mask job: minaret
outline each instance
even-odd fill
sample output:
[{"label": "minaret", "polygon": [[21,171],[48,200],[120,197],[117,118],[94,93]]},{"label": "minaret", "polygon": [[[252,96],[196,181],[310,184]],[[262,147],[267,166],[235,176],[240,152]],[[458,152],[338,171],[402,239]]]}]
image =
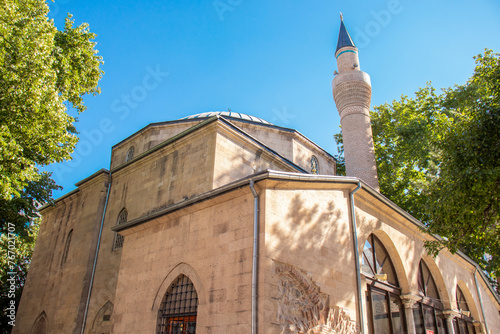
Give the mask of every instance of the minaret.
[{"label": "minaret", "polygon": [[358,55],[358,51],[345,27],[341,13],[341,23],[335,56],[337,61],[338,72],[332,82],[333,95],[341,120],[344,149],[344,155],[346,167],[346,175],[360,178],[375,189],[379,190],[378,180],[369,110],[371,98],[371,87],[370,78],[368,74],[360,70]]}]

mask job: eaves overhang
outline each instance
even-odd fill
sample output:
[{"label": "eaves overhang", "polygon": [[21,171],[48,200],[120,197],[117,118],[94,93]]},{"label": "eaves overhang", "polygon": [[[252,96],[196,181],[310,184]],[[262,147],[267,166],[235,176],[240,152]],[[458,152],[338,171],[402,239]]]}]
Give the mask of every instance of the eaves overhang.
[{"label": "eaves overhang", "polygon": [[[50,202],[45,204],[37,209],[39,210],[37,211],[41,211],[48,208],[48,207],[55,206],[55,204],[79,192],[79,189],[77,188],[65,194]],[[76,187],[79,187],[85,183],[94,179],[102,174],[110,175],[110,171],[104,168],[103,168],[89,176],[83,179],[76,183],[75,184]]]}]

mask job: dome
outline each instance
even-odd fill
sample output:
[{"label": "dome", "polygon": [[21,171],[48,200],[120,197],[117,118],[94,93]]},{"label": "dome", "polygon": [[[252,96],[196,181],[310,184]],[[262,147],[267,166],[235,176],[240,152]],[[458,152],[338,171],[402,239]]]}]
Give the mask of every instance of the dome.
[{"label": "dome", "polygon": [[208,112],[196,114],[181,118],[182,119],[188,119],[207,118],[218,115],[219,116],[228,117],[245,120],[257,123],[268,124],[272,125],[272,123],[258,117],[253,116],[241,113],[234,112],[230,111],[210,111],[212,112]]}]

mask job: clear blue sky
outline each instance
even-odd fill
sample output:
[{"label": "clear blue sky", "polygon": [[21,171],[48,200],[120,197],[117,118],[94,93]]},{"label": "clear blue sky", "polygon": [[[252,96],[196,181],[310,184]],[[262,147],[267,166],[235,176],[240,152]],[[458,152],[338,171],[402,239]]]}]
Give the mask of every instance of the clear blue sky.
[{"label": "clear blue sky", "polygon": [[97,34],[97,48],[104,59],[105,74],[100,82],[102,94],[84,98],[89,110],[78,116],[77,128],[80,133],[80,140],[72,161],[43,168],[54,173],[53,177],[64,189],[53,194],[56,198],[75,188],[74,184],[102,168],[109,168],[111,147],[118,142],[152,122],[173,120],[197,113],[227,109],[260,117],[277,125],[296,129],[332,154],[336,154],[336,146],[332,136],[339,131],[340,120],[332,97],[331,82],[336,65],[334,55],[340,22],[339,12],[343,12],[345,25],[359,49],[361,69],[372,77],[372,106],[398,99],[402,94],[411,95],[430,80],[437,89],[465,83],[475,69],[473,57],[487,48],[500,52],[500,1],[430,0],[392,0],[386,1],[364,0],[281,0],[131,1],[57,0],[48,3],[56,26],[62,29],[66,13],[73,13],[76,24],[88,22],[91,31]]}]

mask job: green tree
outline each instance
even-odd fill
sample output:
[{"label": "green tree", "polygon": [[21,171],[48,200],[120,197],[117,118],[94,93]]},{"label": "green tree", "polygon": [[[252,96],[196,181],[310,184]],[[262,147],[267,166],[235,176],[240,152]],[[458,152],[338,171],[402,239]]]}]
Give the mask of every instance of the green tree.
[{"label": "green tree", "polygon": [[26,278],[34,246],[36,237],[38,233],[39,221],[35,218],[27,229],[27,233],[26,237],[22,237],[18,236],[14,233],[5,233],[0,236],[0,308],[2,311],[0,314],[0,333],[10,333],[12,328],[11,321],[15,319],[10,315],[13,304],[17,309]]},{"label": "green tree", "polygon": [[47,16],[49,10],[45,0],[3,0],[0,9],[0,197],[8,200],[19,195],[29,182],[41,178],[37,166],[45,165],[69,159],[77,141],[76,130],[72,123],[76,120],[68,114],[66,105],[72,106],[79,112],[86,110],[81,97],[87,93],[95,94],[99,92],[97,85],[102,73],[100,66],[103,62],[95,49],[94,34],[89,31],[87,23],[74,28],[70,14],[66,19],[64,31],[59,31]]},{"label": "green tree", "polygon": [[336,171],[337,175],[344,176],[346,175],[345,165],[344,152],[343,142],[343,138],[341,133],[338,133],[333,135],[335,142],[336,140],[337,147],[337,151],[338,153],[334,156],[336,160]]},{"label": "green tree", "polygon": [[29,181],[27,185],[19,195],[7,200],[0,197],[0,224],[2,227],[1,233],[5,234],[9,232],[13,233],[22,238],[28,238],[30,231],[28,228],[33,220],[39,218],[38,207],[50,202],[52,198],[52,190],[60,189],[50,177],[50,173],[41,173],[40,178],[34,181]]},{"label": "green tree", "polygon": [[476,56],[476,67],[473,75],[465,85],[458,86],[444,91],[443,110],[454,113],[453,123],[439,144],[441,158],[438,177],[427,187],[428,199],[433,205],[428,206],[428,213],[431,218],[428,231],[447,237],[446,241],[428,243],[428,248],[435,254],[444,247],[452,251],[463,250],[496,278],[500,277],[500,55],[486,49],[485,54]]},{"label": "green tree", "polygon": [[[486,49],[485,54],[476,56],[476,67],[473,75],[466,84],[446,89],[439,95],[430,84],[419,90],[413,98],[402,96],[400,100],[374,107],[371,118],[381,193],[424,223],[428,232],[444,236],[443,240],[426,243],[429,252],[435,256],[444,246],[452,252],[463,250],[494,277],[500,277],[500,229],[499,225],[500,193],[500,55]],[[341,138],[336,135],[337,144],[342,145]]]},{"label": "green tree", "polygon": [[440,152],[438,145],[453,117],[449,112],[440,107],[442,100],[442,96],[436,94],[435,89],[429,84],[417,92],[414,99],[403,95],[400,101],[393,101],[392,105],[386,104],[376,106],[371,114],[372,126],[381,194],[382,193],[415,217],[425,223],[430,221],[428,214],[424,209],[427,205],[427,197],[423,195],[428,185],[438,175],[440,160]]},{"label": "green tree", "polygon": [[[52,190],[59,188],[48,174],[38,171],[40,166],[69,159],[77,142],[77,132],[73,124],[77,119],[68,114],[68,108],[73,108],[79,113],[86,109],[83,103],[83,95],[99,93],[98,83],[103,73],[100,67],[103,63],[95,48],[94,35],[85,23],[75,27],[70,15],[66,18],[64,30],[59,31],[48,17],[49,9],[45,0],[3,0],[0,9],[0,214],[1,298],[2,310],[0,314],[1,328],[10,333],[4,308],[12,299],[8,296],[10,285],[5,279],[14,277],[16,308],[20,298],[38,228],[37,219],[37,208],[51,201]],[[9,255],[13,255],[10,263],[6,262]],[[15,247],[8,241],[15,240]]]}]

